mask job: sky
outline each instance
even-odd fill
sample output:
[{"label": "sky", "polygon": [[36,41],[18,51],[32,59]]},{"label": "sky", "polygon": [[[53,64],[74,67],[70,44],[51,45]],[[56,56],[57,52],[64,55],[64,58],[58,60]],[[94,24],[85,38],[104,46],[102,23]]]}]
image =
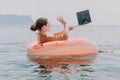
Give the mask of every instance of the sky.
[{"label": "sky", "polygon": [[9,14],[26,15],[31,15],[31,16],[34,21],[38,18],[40,17],[44,17],[48,18],[51,24],[60,24],[56,21],[56,17],[61,16],[63,16],[67,23],[71,25],[77,25],[78,23],[77,24],[76,12],[82,11],[85,10],[89,10],[92,21],[91,25],[120,25],[120,0],[0,0],[0,14]]}]

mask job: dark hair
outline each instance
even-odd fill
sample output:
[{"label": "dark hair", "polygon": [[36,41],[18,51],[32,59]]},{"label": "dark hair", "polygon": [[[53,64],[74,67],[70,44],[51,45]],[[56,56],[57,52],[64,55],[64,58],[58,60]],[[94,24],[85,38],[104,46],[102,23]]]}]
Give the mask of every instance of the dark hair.
[{"label": "dark hair", "polygon": [[37,19],[37,21],[33,24],[32,24],[30,28],[32,31],[41,30],[41,29],[45,24],[46,26],[48,22],[46,18],[41,18]]}]

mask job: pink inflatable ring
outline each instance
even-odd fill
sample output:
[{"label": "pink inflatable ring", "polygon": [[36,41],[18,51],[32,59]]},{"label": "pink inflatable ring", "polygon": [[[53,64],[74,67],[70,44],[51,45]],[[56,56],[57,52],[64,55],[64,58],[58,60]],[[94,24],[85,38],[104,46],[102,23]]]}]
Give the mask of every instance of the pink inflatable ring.
[{"label": "pink inflatable ring", "polygon": [[56,57],[55,56],[57,57],[58,56],[84,56],[92,54],[96,54],[100,51],[99,50],[96,44],[91,41],[87,39],[75,39],[77,40],[72,40],[56,41],[48,42],[44,43],[41,45],[42,44],[37,44],[37,42],[35,42],[29,45],[27,51],[29,56],[30,55],[37,56],[41,57],[50,56]]}]

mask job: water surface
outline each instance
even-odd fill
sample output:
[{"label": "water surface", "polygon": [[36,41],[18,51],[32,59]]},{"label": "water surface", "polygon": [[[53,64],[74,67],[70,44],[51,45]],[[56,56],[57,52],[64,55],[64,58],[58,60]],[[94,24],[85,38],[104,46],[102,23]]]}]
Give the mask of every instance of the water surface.
[{"label": "water surface", "polygon": [[[120,30],[120,26],[80,26],[78,27],[73,31],[69,34],[70,39],[71,38],[86,38],[90,39],[95,42],[99,47],[101,49],[112,49],[115,51],[112,53],[102,53],[98,54],[94,62],[94,63],[85,66],[78,64],[71,64],[66,66],[68,67],[55,67],[51,69],[47,70],[40,70],[43,68],[38,68],[39,66],[37,63],[31,62],[28,58],[26,50],[28,44],[33,41],[35,40],[36,36],[35,32],[33,32],[29,30],[29,26],[0,26],[0,68],[0,80],[45,80],[119,80],[120,78],[120,54],[120,36],[119,38]],[[55,32],[55,30],[60,30],[63,28],[60,26],[53,26],[51,30]]]}]

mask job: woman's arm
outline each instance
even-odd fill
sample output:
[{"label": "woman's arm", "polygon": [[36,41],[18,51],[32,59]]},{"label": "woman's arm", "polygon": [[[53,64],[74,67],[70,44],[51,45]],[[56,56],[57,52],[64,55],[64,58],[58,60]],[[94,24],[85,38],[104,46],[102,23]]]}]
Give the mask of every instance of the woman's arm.
[{"label": "woman's arm", "polygon": [[67,35],[68,32],[73,30],[74,28],[75,30],[75,26],[67,26],[66,21],[62,18],[64,17],[59,16],[61,17],[57,17],[57,20],[64,26],[64,30],[63,30]]},{"label": "woman's arm", "polygon": [[[60,36],[56,35],[58,36],[38,36],[37,38],[38,44],[42,44],[42,43],[54,41],[63,40],[67,40],[68,39],[67,35]],[[60,32],[59,34],[61,34]]]}]

